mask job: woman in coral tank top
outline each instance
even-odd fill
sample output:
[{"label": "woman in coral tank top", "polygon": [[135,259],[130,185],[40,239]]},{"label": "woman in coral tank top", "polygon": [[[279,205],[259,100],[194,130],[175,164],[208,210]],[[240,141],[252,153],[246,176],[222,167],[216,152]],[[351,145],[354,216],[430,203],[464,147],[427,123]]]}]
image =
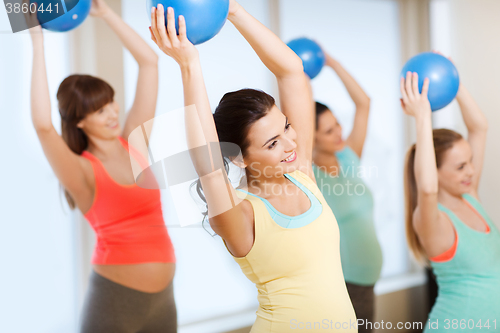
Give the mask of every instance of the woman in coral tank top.
[{"label": "woman in coral tank top", "polygon": [[[134,129],[154,117],[158,90],[158,56],[103,0],[94,0],[90,14],[105,21],[116,34],[138,63],[139,69],[136,97],[122,129],[118,121],[119,109],[114,99],[114,90],[100,78],[84,75],[71,75],[62,82],[57,93],[62,129],[62,136],[58,134],[51,121],[51,109],[44,55],[43,35],[40,26],[30,29],[34,49],[31,94],[32,120],[45,154],[56,175],[63,186],[70,206],[81,211],[96,232],[97,242],[92,260],[93,270],[83,312],[81,333],[96,333],[177,332],[177,318],[172,285],[175,269],[175,253],[163,219],[159,190],[144,189],[137,185],[132,169],[131,162],[147,168],[146,151],[140,151],[128,145],[126,139]],[[37,20],[33,14],[29,19]]]}]

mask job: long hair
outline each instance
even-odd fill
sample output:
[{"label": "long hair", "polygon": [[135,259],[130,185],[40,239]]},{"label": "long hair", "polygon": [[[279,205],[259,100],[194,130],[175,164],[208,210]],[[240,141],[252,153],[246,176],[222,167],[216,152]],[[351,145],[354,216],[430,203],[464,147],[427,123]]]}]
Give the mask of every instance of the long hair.
[{"label": "long hair", "polygon": [[[415,143],[408,151],[406,156],[404,176],[405,196],[405,213],[406,235],[407,240],[410,250],[418,261],[427,265],[428,259],[413,227],[413,215],[418,203],[418,190],[414,171],[415,165],[415,156],[417,147]],[[454,131],[446,129],[435,129],[433,132],[433,139],[436,161],[436,167],[439,169],[442,165],[445,153],[452,148],[455,143],[464,138],[460,134]]]},{"label": "long hair", "polygon": [[[62,137],[70,149],[76,154],[81,155],[88,146],[88,139],[83,130],[77,127],[78,123],[88,115],[99,110],[107,104],[112,102],[114,98],[114,90],[108,83],[98,78],[87,75],[71,75],[64,80],[60,85],[57,94],[58,105],[61,118],[62,132]],[[73,210],[76,206],[74,200],[66,189],[64,189],[65,196],[69,205]]]},{"label": "long hair", "polygon": [[316,117],[315,116],[316,123],[315,121],[316,126],[316,130],[318,130],[319,126],[319,119],[322,114],[327,111],[330,110],[326,105],[319,102],[317,102],[315,103],[315,107],[316,113],[315,111]]},{"label": "long hair", "polygon": [[[245,157],[250,143],[248,139],[248,134],[252,126],[260,119],[267,115],[267,114],[275,104],[275,99],[263,91],[251,89],[244,89],[237,91],[228,93],[223,96],[213,115],[219,142],[225,170],[228,175],[229,171],[229,161],[233,158],[238,156],[239,152]],[[202,201],[206,203],[206,199],[199,179],[191,186],[196,186],[196,191]],[[204,223],[208,212],[208,207],[204,214]],[[233,145],[223,144],[229,143]]]}]

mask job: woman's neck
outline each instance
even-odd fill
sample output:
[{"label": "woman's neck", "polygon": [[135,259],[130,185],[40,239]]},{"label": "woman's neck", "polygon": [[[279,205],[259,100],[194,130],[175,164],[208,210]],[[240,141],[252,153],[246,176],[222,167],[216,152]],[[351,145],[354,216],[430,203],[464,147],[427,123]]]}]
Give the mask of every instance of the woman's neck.
[{"label": "woman's neck", "polygon": [[290,181],[286,178],[284,174],[280,176],[267,176],[262,173],[261,172],[259,177],[252,175],[247,171],[246,174],[247,180],[247,184],[248,192],[258,195],[264,198],[270,197],[275,195],[279,195],[283,193],[287,193],[286,187],[290,185]]},{"label": "woman's neck", "polygon": [[88,145],[87,150],[92,154],[98,158],[103,160],[117,153],[122,145],[118,138],[110,139],[103,139],[95,137],[89,136],[88,139]]},{"label": "woman's neck", "polygon": [[463,200],[462,195],[453,194],[445,190],[441,189],[439,189],[438,194],[438,202],[445,206],[446,207],[453,210],[454,209],[462,204]]},{"label": "woman's neck", "polygon": [[336,156],[334,152],[330,152],[313,150],[313,162],[316,166],[329,168],[330,167],[334,166],[338,166],[338,161]]}]

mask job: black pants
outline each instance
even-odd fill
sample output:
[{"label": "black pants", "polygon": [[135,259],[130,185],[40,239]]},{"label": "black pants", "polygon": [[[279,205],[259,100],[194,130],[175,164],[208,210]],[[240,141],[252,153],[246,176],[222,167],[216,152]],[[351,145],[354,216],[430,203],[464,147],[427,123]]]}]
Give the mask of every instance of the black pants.
[{"label": "black pants", "polygon": [[[345,282],[356,314],[357,319],[363,319],[364,321],[363,325],[358,325],[358,333],[371,333],[374,322],[374,304],[375,300],[374,293],[374,286],[363,286],[349,283]],[[367,322],[372,324],[367,325]]]},{"label": "black pants", "polygon": [[135,290],[116,283],[98,274],[93,272],[90,279],[90,283],[84,306],[82,318],[81,333],[177,333],[177,315],[173,292],[173,287],[172,283],[162,291],[157,293],[147,293]]}]

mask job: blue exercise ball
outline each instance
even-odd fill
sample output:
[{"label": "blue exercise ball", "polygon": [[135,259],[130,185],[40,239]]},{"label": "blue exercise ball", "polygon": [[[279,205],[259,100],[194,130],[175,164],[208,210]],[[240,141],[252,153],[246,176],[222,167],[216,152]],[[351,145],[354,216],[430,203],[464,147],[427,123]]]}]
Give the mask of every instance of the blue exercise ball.
[{"label": "blue exercise ball", "polygon": [[320,73],[326,62],[326,58],[324,53],[321,47],[317,43],[310,39],[306,38],[299,38],[291,41],[287,44],[303,61],[304,69],[305,73],[312,79],[316,77]]},{"label": "blue exercise ball", "polygon": [[401,72],[401,76],[405,78],[408,71],[418,73],[419,77],[419,88],[421,93],[425,78],[429,78],[430,82],[428,95],[432,111],[436,111],[445,107],[453,101],[457,95],[460,83],[459,75],[457,69],[451,61],[442,55],[430,52],[426,52],[418,55],[410,59],[406,64]]},{"label": "blue exercise ball", "polygon": [[31,0],[32,3],[37,2],[39,6],[43,5],[44,11],[38,11],[37,15],[42,27],[48,30],[56,32],[65,32],[73,29],[77,27],[88,17],[92,4],[92,0],[66,0],[64,1],[66,8],[66,13],[62,14],[61,16],[57,17],[60,13],[64,12],[64,8],[60,8],[60,5],[56,6],[52,3],[50,7],[51,11],[47,11],[47,7],[52,1]]},{"label": "blue exercise ball", "polygon": [[165,21],[167,24],[167,10],[169,6],[174,9],[177,32],[179,28],[178,23],[178,15],[183,15],[186,21],[187,35],[188,39],[195,45],[201,44],[211,39],[217,35],[223,27],[227,19],[229,11],[229,0],[146,0],[147,9],[149,18],[151,17],[151,8],[162,4],[165,10]]}]

